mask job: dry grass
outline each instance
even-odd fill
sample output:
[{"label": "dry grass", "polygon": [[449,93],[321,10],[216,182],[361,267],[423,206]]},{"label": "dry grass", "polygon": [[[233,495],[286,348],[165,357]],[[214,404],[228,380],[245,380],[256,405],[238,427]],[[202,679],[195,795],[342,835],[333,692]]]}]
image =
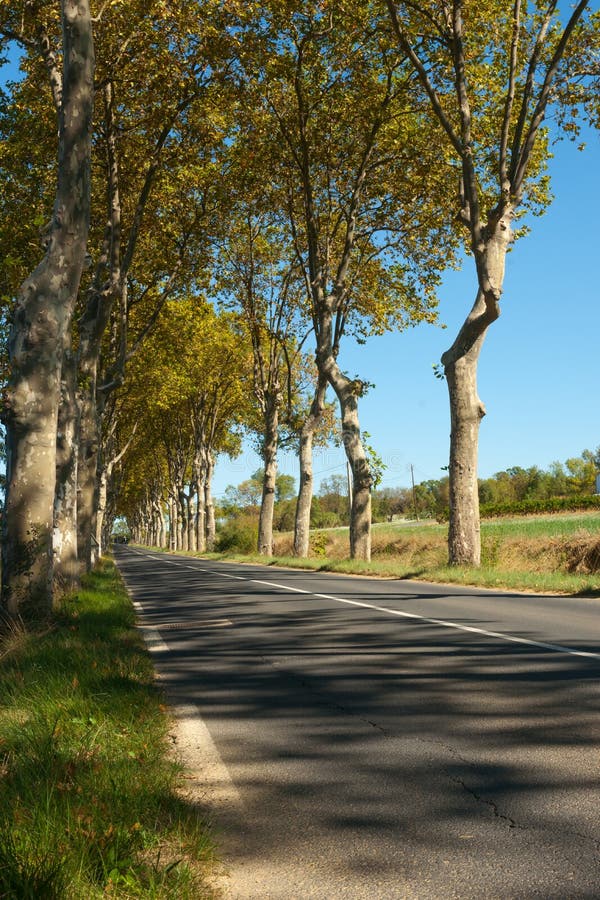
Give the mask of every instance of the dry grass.
[{"label": "dry grass", "polygon": [[453,583],[483,587],[554,593],[600,595],[600,514],[585,512],[486,520],[482,521],[482,555],[479,569],[447,566],[447,526],[432,522],[377,524],[372,528],[372,560],[367,563],[349,559],[348,528],[319,529],[311,532],[309,558],[299,559],[293,556],[293,536],[290,532],[274,534],[274,556],[269,558],[253,553],[241,553],[234,550],[220,553],[187,555],[334,572],[391,578],[423,580],[441,583]]},{"label": "dry grass", "polygon": [[498,549],[498,562],[505,567],[539,572],[550,571],[586,575],[600,572],[600,535],[593,535],[583,531],[565,539],[553,537],[549,538],[517,538],[505,541]]},{"label": "dry grass", "polygon": [[[342,528],[315,531],[311,535],[311,569],[319,559],[323,568],[339,571],[352,571],[386,576],[426,578],[492,586],[503,585],[528,589],[563,591],[594,591],[600,589],[600,517],[596,514],[568,514],[491,520],[482,522],[482,568],[478,570],[456,570],[447,567],[447,527],[433,523],[374,525],[372,532],[372,563],[359,566],[348,561],[348,531]],[[282,534],[275,537],[275,554],[281,560],[292,556],[292,534]]]}]

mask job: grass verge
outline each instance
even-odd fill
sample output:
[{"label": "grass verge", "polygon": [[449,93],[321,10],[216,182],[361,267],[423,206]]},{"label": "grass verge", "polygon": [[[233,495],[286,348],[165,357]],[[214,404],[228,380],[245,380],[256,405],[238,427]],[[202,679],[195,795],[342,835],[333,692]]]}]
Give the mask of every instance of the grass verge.
[{"label": "grass verge", "polygon": [[434,523],[409,524],[397,523],[374,525],[372,531],[372,560],[367,563],[348,559],[348,528],[315,530],[311,532],[309,557],[301,560],[292,556],[293,538],[292,533],[275,533],[274,557],[267,558],[254,554],[242,554],[231,551],[215,554],[192,554],[212,558],[342,573],[459,584],[497,589],[600,596],[600,516],[596,513],[566,514],[483,520],[481,528],[481,568],[447,567],[447,526]]},{"label": "grass verge", "polygon": [[168,751],[169,720],[153,681],[153,666],[134,624],[133,609],[113,564],[106,560],[46,626],[33,633],[14,629],[0,639],[0,859],[0,897],[53,900],[110,897],[193,899],[212,897],[210,880],[214,848],[207,828],[179,790],[181,770]]}]

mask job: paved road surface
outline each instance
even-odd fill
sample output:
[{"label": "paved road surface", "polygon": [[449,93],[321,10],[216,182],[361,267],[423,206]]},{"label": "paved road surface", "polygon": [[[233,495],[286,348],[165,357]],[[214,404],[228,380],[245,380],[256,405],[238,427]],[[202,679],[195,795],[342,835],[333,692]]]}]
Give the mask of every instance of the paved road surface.
[{"label": "paved road surface", "polygon": [[599,718],[600,620],[598,601],[503,594],[412,582],[357,578],[206,561],[117,547],[117,561],[135,600],[141,605],[143,624],[161,636],[156,662],[172,701],[193,714],[200,734],[207,727],[238,792],[239,804],[223,804],[221,815],[233,895],[240,898],[387,900],[394,898],[548,898],[600,898],[600,722]]}]

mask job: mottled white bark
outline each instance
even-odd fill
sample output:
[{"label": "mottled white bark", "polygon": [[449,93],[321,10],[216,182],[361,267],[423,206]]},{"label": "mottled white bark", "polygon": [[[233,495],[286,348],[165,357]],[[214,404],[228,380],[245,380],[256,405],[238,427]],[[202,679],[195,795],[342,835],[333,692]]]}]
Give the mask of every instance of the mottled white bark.
[{"label": "mottled white bark", "polygon": [[298,557],[307,557],[309,550],[310,528],[310,521],[313,491],[313,438],[322,416],[325,401],[327,382],[326,378],[320,378],[317,385],[309,413],[300,433],[299,458],[300,476],[295,518],[294,539],[294,555]]},{"label": "mottled white bark", "polygon": [[165,522],[162,508],[160,504],[161,503],[157,503],[156,510],[157,521],[158,525],[157,529],[158,539],[158,546],[163,549],[166,548],[166,537]]},{"label": "mottled white bark", "polygon": [[273,552],[273,524],[277,471],[277,456],[279,413],[279,404],[277,398],[272,396],[266,396],[264,419],[264,431],[262,453],[264,472],[262,495],[258,529],[258,551],[261,555],[272,556]]},{"label": "mottled white bark", "polygon": [[503,284],[506,253],[511,239],[511,211],[509,207],[504,216],[487,228],[485,245],[480,246],[478,256],[478,273],[481,286],[472,309],[452,346],[442,357],[449,392],[451,423],[450,456],[449,460],[450,510],[448,542],[449,564],[479,566],[481,551],[477,467],[479,428],[486,411],[477,392],[477,369],[479,357],[487,329],[500,315],[499,300]]},{"label": "mottled white bark", "polygon": [[333,327],[332,315],[330,311],[333,307],[333,297],[321,303],[321,317],[316,358],[318,370],[321,376],[326,377],[335,392],[340,408],[344,449],[352,470],[353,484],[353,494],[350,515],[350,558],[369,561],[371,557],[371,500],[372,478],[369,462],[361,440],[358,410],[358,399],[364,388],[363,382],[352,380],[343,374],[337,363],[332,331]]},{"label": "mottled white bark", "polygon": [[[98,479],[101,469],[99,462],[102,426],[102,416],[106,395],[98,393],[98,372],[102,342],[116,298],[120,296],[122,307],[126,302],[126,285],[123,281],[121,269],[121,215],[113,85],[109,80],[104,86],[104,100],[108,180],[109,220],[94,279],[87,293],[85,309],[79,321],[78,373],[79,431],[78,439],[79,455],[78,515],[79,521],[79,559],[84,570],[90,570],[96,558],[98,528],[97,517],[97,505],[100,489]],[[107,266],[110,276],[105,277]]]},{"label": "mottled white bark", "polygon": [[170,497],[168,502],[169,510],[169,549],[172,550],[180,549],[177,544],[178,526],[177,504],[174,498]]},{"label": "mottled white bark", "polygon": [[97,478],[96,501],[95,530],[94,534],[95,540],[95,549],[98,558],[102,557],[105,548],[104,541],[104,524],[107,507],[108,485],[110,474],[109,467],[103,465],[98,473]]},{"label": "mottled white bark", "polygon": [[84,262],[89,221],[89,180],[94,60],[90,12],[87,0],[62,0],[63,72],[59,132],[58,186],[46,256],[22,286],[15,310],[9,343],[10,376],[6,392],[4,413],[7,429],[7,487],[3,549],[3,596],[8,615],[45,614],[52,607],[53,565],[53,535],[56,474],[56,447],[63,350],[70,327]]},{"label": "mottled white bark", "polygon": [[361,439],[358,412],[358,395],[355,383],[341,374],[335,365],[330,372],[330,380],[338,398],[341,412],[343,445],[352,471],[352,502],[350,514],[350,558],[369,561],[371,557],[371,498],[372,478],[369,463]]},{"label": "mottled white bark", "polygon": [[210,551],[214,550],[216,535],[216,530],[215,509],[212,494],[212,481],[214,469],[214,461],[212,454],[208,454],[205,487],[206,536],[206,549]]},{"label": "mottled white bark", "polygon": [[72,351],[67,346],[63,358],[61,385],[61,398],[58,417],[56,459],[56,482],[54,508],[53,553],[53,597],[56,601],[63,595],[75,590],[79,583],[79,570],[77,554],[77,451],[76,442],[77,430],[76,363]]},{"label": "mottled white bark", "polygon": [[192,506],[192,497],[188,496],[186,500],[187,530],[187,544],[188,550],[193,551],[197,550],[196,545],[195,516]]},{"label": "mottled white bark", "polygon": [[199,458],[195,461],[194,468],[195,472],[194,479],[194,487],[196,499],[195,522],[194,520],[196,550],[203,553],[206,549],[206,499],[205,495],[206,483],[206,468],[203,460]]}]

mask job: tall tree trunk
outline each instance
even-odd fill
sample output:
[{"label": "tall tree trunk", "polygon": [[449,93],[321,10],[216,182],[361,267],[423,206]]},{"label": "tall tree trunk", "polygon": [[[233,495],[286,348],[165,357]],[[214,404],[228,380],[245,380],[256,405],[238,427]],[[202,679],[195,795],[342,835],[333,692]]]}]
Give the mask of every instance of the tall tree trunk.
[{"label": "tall tree trunk", "polygon": [[313,441],[314,433],[319,424],[324,407],[327,384],[327,380],[320,375],[309,413],[300,433],[299,458],[300,471],[299,488],[296,507],[294,537],[294,555],[298,557],[307,557],[309,552],[310,520],[313,492]]},{"label": "tall tree trunk", "polygon": [[77,449],[76,444],[78,411],[76,393],[76,360],[69,345],[65,350],[63,357],[61,388],[61,402],[59,408],[57,434],[56,480],[54,512],[53,555],[53,596],[55,600],[77,589],[79,582],[79,570],[77,554]]},{"label": "tall tree trunk", "polygon": [[179,546],[178,548],[186,552],[188,548],[187,540],[188,532],[188,522],[186,497],[183,489],[179,489],[178,495],[179,497],[179,509],[180,525]]},{"label": "tall tree trunk", "polygon": [[162,549],[166,549],[166,537],[165,524],[163,512],[160,502],[157,505],[156,511],[158,524],[158,546]]},{"label": "tall tree trunk", "polygon": [[369,462],[361,439],[358,412],[358,399],[363,389],[362,382],[347,378],[340,370],[334,356],[330,355],[321,362],[322,371],[326,372],[328,380],[334,390],[340,406],[344,450],[351,467],[353,486],[349,533],[351,558],[369,561],[371,557],[371,499],[372,477]]},{"label": "tall tree trunk", "polygon": [[340,385],[336,392],[340,405],[342,417],[342,434],[344,447],[352,472],[352,501],[350,515],[350,555],[352,559],[369,561],[371,557],[371,499],[372,477],[369,463],[360,436],[357,395],[354,390],[354,383],[342,375],[334,380]]},{"label": "tall tree trunk", "polygon": [[110,471],[109,467],[105,465],[101,465],[100,470],[97,477],[96,506],[94,521],[95,530],[94,534],[95,540],[95,548],[97,556],[101,557],[104,552],[103,532],[104,526],[104,521],[107,507],[108,489],[108,484],[110,476]]},{"label": "tall tree trunk", "polygon": [[105,549],[110,547],[112,531],[114,526],[114,519],[112,515],[105,515],[103,524],[102,545]]},{"label": "tall tree trunk", "polygon": [[350,558],[369,561],[371,556],[371,499],[372,477],[369,463],[361,439],[358,412],[358,398],[364,390],[364,384],[359,380],[352,380],[342,373],[337,363],[337,342],[334,346],[333,319],[334,297],[323,297],[319,305],[320,317],[317,338],[317,348],[316,361],[319,374],[327,379],[336,395],[340,408],[344,449],[352,470],[353,488],[349,534]]},{"label": "tall tree trunk", "polygon": [[485,413],[485,408],[478,395],[477,388],[477,367],[483,336],[474,344],[469,353],[455,361],[449,362],[445,369],[449,392],[451,423],[449,477],[450,503],[449,544],[449,559],[452,564],[462,564],[476,566],[480,565],[480,527],[477,464],[479,427]]},{"label": "tall tree trunk", "polygon": [[[97,536],[96,505],[99,495],[98,476],[100,472],[99,455],[102,436],[102,420],[106,394],[97,392],[99,364],[103,336],[108,325],[115,300],[121,295],[122,305],[126,305],[127,286],[122,277],[121,266],[121,209],[116,130],[114,118],[114,95],[112,82],[108,81],[103,85],[108,183],[109,220],[95,274],[87,294],[85,308],[79,322],[78,372],[80,416],[79,451],[79,558],[84,569],[89,571],[94,563]],[[104,281],[107,266],[110,276]]]},{"label": "tall tree trunk", "polygon": [[83,571],[89,571],[94,563],[93,543],[97,470],[99,439],[99,426],[95,401],[86,389],[86,397],[80,396],[80,411],[78,449],[78,554],[80,565]]},{"label": "tall tree trunk", "polygon": [[187,536],[188,550],[193,551],[197,550],[196,543],[195,514],[193,510],[193,495],[191,492],[186,501],[187,509],[187,528],[188,534]]},{"label": "tall tree trunk", "polygon": [[214,550],[216,535],[216,526],[214,502],[212,495],[212,481],[214,470],[214,460],[210,451],[207,455],[205,483],[205,502],[206,528],[206,548],[209,552]]},{"label": "tall tree trunk", "polygon": [[206,548],[206,521],[205,474],[203,465],[200,462],[197,466],[197,470],[195,478],[196,507],[195,518],[195,524],[196,548],[198,552],[204,552]]},{"label": "tall tree trunk", "polygon": [[11,373],[5,395],[7,478],[3,549],[3,604],[9,616],[46,614],[52,608],[53,562],[52,546],[56,476],[56,444],[63,350],[70,328],[85,258],[89,222],[90,160],[94,59],[91,21],[88,0],[62,0],[63,71],[59,131],[58,183],[47,255],[22,286],[14,314],[8,348]]},{"label": "tall tree trunk", "polygon": [[177,509],[177,505],[174,497],[170,497],[168,502],[169,512],[169,548],[172,552],[177,549],[177,536],[178,532]]},{"label": "tall tree trunk", "polygon": [[279,415],[277,399],[268,397],[266,402],[264,439],[262,456],[264,465],[264,475],[258,531],[258,553],[267,556],[272,556],[273,550],[273,522],[276,486],[277,467],[278,421]]},{"label": "tall tree trunk", "polygon": [[512,237],[509,208],[505,216],[488,229],[488,236],[484,247],[479,248],[477,269],[479,282],[479,290],[474,304],[451,348],[443,354],[442,361],[448,385],[451,421],[451,434],[449,468],[450,510],[448,539],[449,565],[479,566],[481,554],[479,506],[477,470],[479,427],[486,410],[477,392],[477,369],[479,357],[487,329],[500,315],[499,300],[503,284],[506,253]]}]

